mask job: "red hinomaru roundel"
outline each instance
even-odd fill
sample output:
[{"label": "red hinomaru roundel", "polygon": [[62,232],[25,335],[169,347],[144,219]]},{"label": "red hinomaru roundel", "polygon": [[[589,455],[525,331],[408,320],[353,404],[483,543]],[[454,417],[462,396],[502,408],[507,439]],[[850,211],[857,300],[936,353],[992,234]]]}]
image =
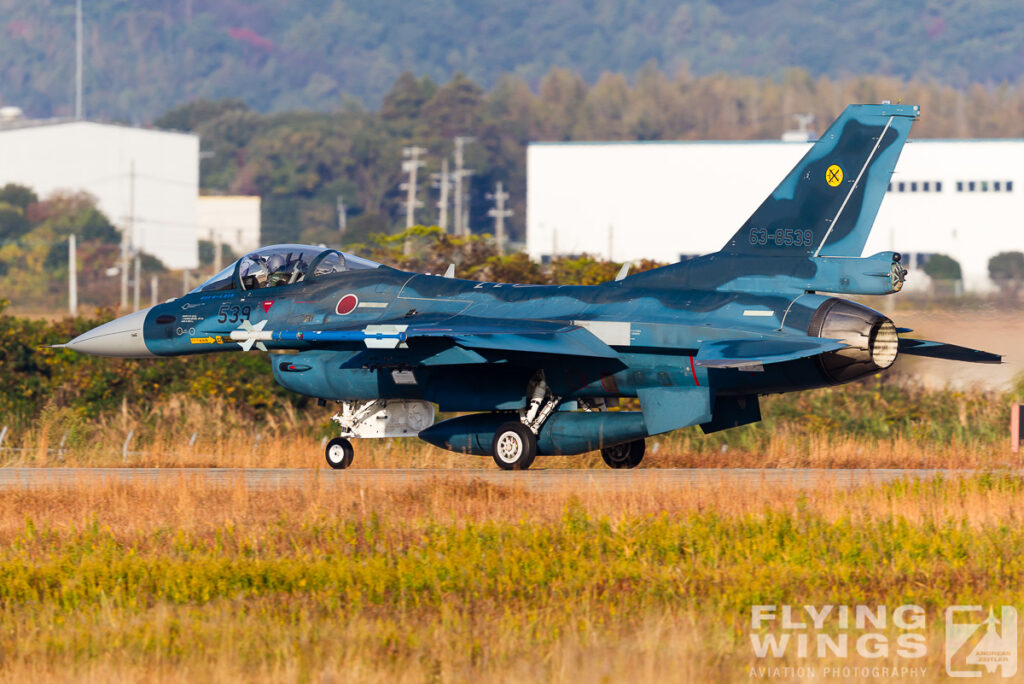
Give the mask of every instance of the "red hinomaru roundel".
[{"label": "red hinomaru roundel", "polygon": [[339,315],[347,315],[356,309],[358,305],[358,297],[353,294],[347,294],[338,301],[336,308],[336,313]]}]

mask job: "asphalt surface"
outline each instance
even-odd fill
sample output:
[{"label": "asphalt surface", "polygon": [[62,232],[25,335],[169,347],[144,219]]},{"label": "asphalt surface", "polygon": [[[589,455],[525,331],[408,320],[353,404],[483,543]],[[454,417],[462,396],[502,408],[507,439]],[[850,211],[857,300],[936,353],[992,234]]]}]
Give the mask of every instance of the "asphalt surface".
[{"label": "asphalt surface", "polygon": [[380,485],[415,485],[437,480],[448,481],[482,482],[498,486],[512,486],[532,491],[541,491],[571,487],[626,492],[631,489],[729,485],[808,488],[824,485],[843,487],[885,483],[906,478],[921,479],[970,475],[973,470],[903,469],[638,469],[634,470],[588,469],[535,469],[523,472],[509,472],[493,469],[351,469],[338,472],[326,469],[244,468],[37,468],[10,467],[0,469],[0,489],[15,489],[70,486],[101,482],[171,485],[184,481],[210,485],[234,485],[240,480],[251,488],[264,490],[307,486],[317,484],[341,487]]}]

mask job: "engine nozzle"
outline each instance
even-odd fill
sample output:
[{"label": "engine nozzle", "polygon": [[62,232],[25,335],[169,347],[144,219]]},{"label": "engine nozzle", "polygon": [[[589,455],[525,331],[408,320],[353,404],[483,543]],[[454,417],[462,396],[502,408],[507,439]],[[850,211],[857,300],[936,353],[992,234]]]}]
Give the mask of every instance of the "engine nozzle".
[{"label": "engine nozzle", "polygon": [[880,313],[868,307],[838,298],[831,298],[822,303],[813,316],[808,328],[808,335],[830,339],[839,339],[850,346],[844,349],[823,354],[817,357],[822,372],[826,379],[835,384],[847,382],[889,368],[894,362],[898,354],[898,334],[892,321]]}]

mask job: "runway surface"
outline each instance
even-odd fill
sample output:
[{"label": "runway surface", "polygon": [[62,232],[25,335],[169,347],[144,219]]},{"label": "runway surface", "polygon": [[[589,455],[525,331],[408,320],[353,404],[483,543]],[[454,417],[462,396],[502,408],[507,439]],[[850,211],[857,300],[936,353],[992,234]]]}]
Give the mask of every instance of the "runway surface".
[{"label": "runway surface", "polygon": [[184,481],[210,485],[233,485],[241,481],[251,488],[265,490],[320,485],[336,486],[340,488],[388,485],[414,485],[434,481],[481,482],[497,486],[510,486],[532,491],[563,490],[567,487],[621,491],[633,489],[728,485],[808,488],[824,485],[843,487],[885,483],[906,478],[919,479],[972,475],[974,470],[904,469],[647,469],[625,470],[597,469],[537,469],[521,472],[508,472],[495,469],[354,469],[335,471],[325,469],[223,468],[0,468],[0,489],[15,489],[71,486],[100,482],[170,485]]}]

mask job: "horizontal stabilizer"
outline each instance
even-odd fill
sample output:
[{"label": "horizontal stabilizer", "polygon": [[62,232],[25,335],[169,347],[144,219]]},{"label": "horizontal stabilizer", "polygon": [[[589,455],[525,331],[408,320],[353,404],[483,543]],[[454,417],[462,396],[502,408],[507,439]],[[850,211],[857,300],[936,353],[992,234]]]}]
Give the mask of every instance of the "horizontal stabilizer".
[{"label": "horizontal stabilizer", "polygon": [[707,343],[701,346],[694,360],[696,365],[711,368],[727,368],[756,370],[767,364],[784,362],[816,355],[845,348],[846,344],[836,340],[806,337],[776,338],[721,340]]},{"label": "horizontal stabilizer", "polygon": [[965,362],[999,364],[1003,358],[999,355],[946,343],[919,339],[901,338],[899,342],[898,352],[902,354]]}]

